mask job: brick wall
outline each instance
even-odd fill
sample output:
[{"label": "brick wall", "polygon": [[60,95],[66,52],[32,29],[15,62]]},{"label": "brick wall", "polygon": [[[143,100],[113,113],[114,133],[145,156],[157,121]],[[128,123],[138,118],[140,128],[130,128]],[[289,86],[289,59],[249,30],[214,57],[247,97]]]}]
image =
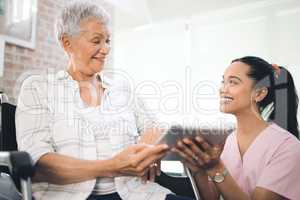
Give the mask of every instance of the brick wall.
[{"label": "brick wall", "polygon": [[[5,47],[4,64],[4,73],[3,77],[0,77],[0,91],[2,90],[8,95],[10,102],[15,103],[18,96],[20,86],[25,74],[39,73],[46,72],[50,68],[55,70],[64,69],[67,63],[67,57],[56,41],[54,34],[54,20],[61,8],[67,0],[38,0],[38,7],[36,31],[36,47],[34,50],[6,43]],[[112,13],[112,8],[101,0],[97,0],[108,12]]]}]

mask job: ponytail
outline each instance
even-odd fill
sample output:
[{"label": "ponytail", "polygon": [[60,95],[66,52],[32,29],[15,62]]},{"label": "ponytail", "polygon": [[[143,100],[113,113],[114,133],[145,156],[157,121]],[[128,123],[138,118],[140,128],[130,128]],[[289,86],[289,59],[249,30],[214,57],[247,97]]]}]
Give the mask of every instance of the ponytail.
[{"label": "ponytail", "polygon": [[[269,119],[275,122],[280,125],[284,128],[286,129],[294,135],[299,138],[299,130],[297,116],[298,104],[299,100],[297,94],[296,89],[293,78],[289,71],[285,68],[284,67],[280,67],[280,75],[275,81],[274,92],[275,90],[275,98],[274,111],[271,115]],[[286,119],[284,119],[285,117],[285,112],[286,114]]]}]

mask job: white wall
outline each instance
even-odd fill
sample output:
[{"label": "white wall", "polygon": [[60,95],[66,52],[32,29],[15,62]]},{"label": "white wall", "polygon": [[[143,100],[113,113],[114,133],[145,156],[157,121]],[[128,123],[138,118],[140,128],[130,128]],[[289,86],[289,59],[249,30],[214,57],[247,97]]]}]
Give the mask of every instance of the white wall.
[{"label": "white wall", "polygon": [[270,62],[285,66],[290,70],[293,75],[299,94],[300,92],[300,50],[300,2],[296,0],[275,0],[273,1],[263,1],[232,8],[210,12],[204,15],[191,16],[187,18],[172,20],[141,27],[124,32],[115,32],[114,56],[115,68],[121,68],[128,72],[134,81],[138,93],[145,97],[153,110],[157,112],[160,119],[168,123],[219,124],[225,122],[232,122],[233,118],[218,113],[218,88],[223,71],[229,64],[232,59],[248,55],[255,55],[263,58]]}]

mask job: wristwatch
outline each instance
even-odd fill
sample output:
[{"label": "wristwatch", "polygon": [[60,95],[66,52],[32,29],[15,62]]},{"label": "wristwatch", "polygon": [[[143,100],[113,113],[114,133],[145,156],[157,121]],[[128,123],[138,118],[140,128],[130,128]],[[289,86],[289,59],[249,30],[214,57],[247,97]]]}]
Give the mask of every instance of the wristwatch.
[{"label": "wristwatch", "polygon": [[213,181],[217,183],[220,183],[224,181],[226,176],[228,175],[228,171],[225,167],[224,170],[222,172],[218,172],[213,176],[212,177],[208,176],[208,179],[211,181]]}]

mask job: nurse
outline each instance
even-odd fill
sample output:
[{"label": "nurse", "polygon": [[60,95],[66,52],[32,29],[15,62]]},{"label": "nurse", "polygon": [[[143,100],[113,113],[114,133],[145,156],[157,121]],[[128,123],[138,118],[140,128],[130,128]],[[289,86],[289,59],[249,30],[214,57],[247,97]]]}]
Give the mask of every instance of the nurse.
[{"label": "nurse", "polygon": [[[208,200],[219,199],[220,194],[224,199],[237,200],[247,200],[251,199],[260,200],[267,200],[288,199],[297,200],[300,196],[300,169],[299,165],[300,157],[300,143],[296,136],[298,136],[298,128],[297,115],[298,99],[291,74],[285,68],[270,64],[261,58],[249,56],[234,60],[224,72],[222,86],[220,89],[220,108],[222,112],[233,114],[237,120],[237,124],[235,132],[228,136],[224,147],[218,146],[212,146],[202,138],[198,136],[192,140],[187,138],[178,141],[177,146],[172,150],[177,152],[182,157],[183,161],[191,170],[196,180],[198,188],[203,198]],[[285,126],[287,130],[283,129],[277,124],[270,121],[279,121],[283,116],[276,118],[283,110],[287,110],[287,117],[286,124],[281,124],[281,126]],[[266,108],[270,110],[269,122],[265,121],[261,115]],[[278,95],[280,91],[288,91],[285,95]],[[281,85],[275,84],[279,80],[284,80]]]}]

